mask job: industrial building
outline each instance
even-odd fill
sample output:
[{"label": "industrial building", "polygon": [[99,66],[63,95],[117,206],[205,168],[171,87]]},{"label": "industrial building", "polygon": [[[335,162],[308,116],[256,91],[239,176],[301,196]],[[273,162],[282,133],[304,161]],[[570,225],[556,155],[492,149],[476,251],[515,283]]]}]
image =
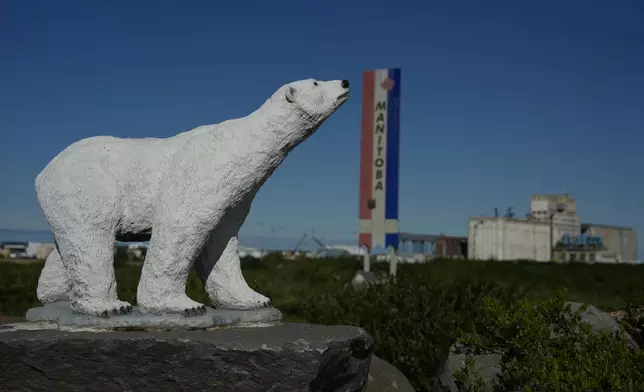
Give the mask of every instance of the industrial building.
[{"label": "industrial building", "polygon": [[404,233],[399,233],[399,246],[398,253],[404,256],[408,254],[423,255],[435,258],[454,258],[463,259],[467,258],[467,237],[447,236],[443,234],[435,235]]},{"label": "industrial building", "polygon": [[472,217],[469,222],[468,253],[470,259],[519,260],[530,260],[545,261],[550,260],[548,239],[550,231],[548,223],[519,218],[497,217]]},{"label": "industrial building", "polygon": [[637,260],[638,248],[636,232],[631,228],[621,227],[609,225],[586,223],[582,223],[581,228],[581,233],[602,238],[605,250],[598,255],[602,258],[598,261],[607,261],[614,260],[617,262],[628,262]]},{"label": "industrial building", "polygon": [[617,262],[637,262],[637,235],[631,228],[603,225],[581,223],[576,207],[576,201],[567,194],[561,195],[536,195],[532,197],[530,212],[524,219],[513,216],[471,217],[468,226],[468,255],[473,259],[553,261],[568,262],[574,261],[619,263]]},{"label": "industrial building", "polygon": [[2,256],[6,257],[15,258],[26,258],[27,254],[28,242],[4,242],[0,244],[0,248],[2,251]]}]

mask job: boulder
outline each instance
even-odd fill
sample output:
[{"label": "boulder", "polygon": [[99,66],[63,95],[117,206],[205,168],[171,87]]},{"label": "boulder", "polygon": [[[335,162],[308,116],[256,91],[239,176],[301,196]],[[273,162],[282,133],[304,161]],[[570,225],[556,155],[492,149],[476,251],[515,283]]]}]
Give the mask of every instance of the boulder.
[{"label": "boulder", "polygon": [[358,288],[365,284],[375,284],[380,283],[380,279],[376,276],[374,272],[368,271],[358,270],[352,279],[351,283],[354,288]]},{"label": "boulder", "polygon": [[359,392],[366,386],[372,351],[372,338],[362,329],[349,326],[329,326],[286,323],[281,325],[257,328],[229,328],[206,331],[190,331],[66,332],[55,329],[23,330],[12,328],[0,329],[0,390],[51,391],[55,390],[74,391],[225,391],[325,391]]},{"label": "boulder", "polygon": [[[456,343],[450,347],[450,352],[439,373],[436,384],[435,391],[440,392],[457,392],[458,390],[455,384],[453,373],[461,369],[469,355],[473,355],[476,361],[474,369],[482,376],[483,380],[490,384],[501,373],[501,354],[495,354],[474,352],[472,348]],[[604,330],[607,331],[621,331],[619,323],[608,313],[604,312],[593,306],[589,305],[585,311],[581,313],[581,320],[589,324],[594,331]],[[574,302],[568,302],[572,312],[576,312],[583,304]],[[626,333],[628,345],[632,348],[638,348],[637,343]]]},{"label": "boulder", "polygon": [[[589,305],[585,311],[581,313],[581,319],[590,325],[594,331],[604,330],[617,332],[621,330],[620,324],[612,315],[597,308],[595,306]],[[635,349],[640,347],[631,336],[625,333],[628,344],[629,347]],[[571,308],[571,311],[575,312],[583,306],[583,303],[568,302]]]},{"label": "boulder", "polygon": [[407,379],[396,367],[374,355],[371,358],[371,363],[366,390],[366,392],[414,392],[415,390]]},{"label": "boulder", "polygon": [[453,374],[462,368],[468,356],[473,355],[476,361],[473,369],[480,374],[483,380],[490,383],[497,378],[501,371],[501,355],[494,353],[483,353],[475,351],[472,348],[459,343],[456,343],[450,347],[449,354],[437,378],[435,392],[458,392]]}]

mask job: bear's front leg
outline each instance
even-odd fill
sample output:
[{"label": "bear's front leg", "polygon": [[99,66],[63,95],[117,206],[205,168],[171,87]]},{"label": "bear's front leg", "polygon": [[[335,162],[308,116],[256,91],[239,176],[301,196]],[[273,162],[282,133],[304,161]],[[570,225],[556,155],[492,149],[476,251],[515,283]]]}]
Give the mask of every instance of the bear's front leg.
[{"label": "bear's front leg", "polygon": [[180,219],[164,216],[153,224],[152,234],[149,247],[143,267],[137,291],[137,300],[140,311],[146,314],[156,314],[179,313],[188,316],[202,315],[207,311],[205,306],[189,298],[186,294],[186,284],[189,272],[199,251],[204,243],[211,226],[211,222],[199,221],[191,221],[186,215]]},{"label": "bear's front leg", "polygon": [[[108,226],[108,223],[97,224],[84,217],[89,223],[79,224],[66,230],[56,230],[54,235],[61,261],[70,280],[71,291],[69,292],[73,312],[104,317],[129,313],[132,309],[128,302],[118,300],[114,267],[114,248],[115,234],[113,229],[106,229],[101,226]],[[57,262],[55,253],[48,262]],[[50,276],[48,271],[44,271],[46,280]],[[66,217],[73,215],[69,213]]]}]

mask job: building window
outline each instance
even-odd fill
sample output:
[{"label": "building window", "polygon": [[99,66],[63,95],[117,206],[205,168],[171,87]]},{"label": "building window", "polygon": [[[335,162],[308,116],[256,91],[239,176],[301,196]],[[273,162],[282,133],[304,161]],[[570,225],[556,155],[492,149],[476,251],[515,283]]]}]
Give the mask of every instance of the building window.
[{"label": "building window", "polygon": [[595,253],[589,253],[588,258],[589,261],[595,261]]},{"label": "building window", "polygon": [[586,254],[584,253],[580,253],[579,256],[579,261],[586,261]]},{"label": "building window", "polygon": [[569,260],[572,262],[576,261],[577,257],[575,256],[578,256],[574,253],[570,253],[569,256]]}]

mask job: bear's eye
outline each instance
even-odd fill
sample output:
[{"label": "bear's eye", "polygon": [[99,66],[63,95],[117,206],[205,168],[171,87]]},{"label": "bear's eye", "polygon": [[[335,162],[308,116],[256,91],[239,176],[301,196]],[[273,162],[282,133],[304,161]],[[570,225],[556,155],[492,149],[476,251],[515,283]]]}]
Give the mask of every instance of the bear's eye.
[{"label": "bear's eye", "polygon": [[318,86],[318,84],[315,80],[314,82],[314,86]]}]

